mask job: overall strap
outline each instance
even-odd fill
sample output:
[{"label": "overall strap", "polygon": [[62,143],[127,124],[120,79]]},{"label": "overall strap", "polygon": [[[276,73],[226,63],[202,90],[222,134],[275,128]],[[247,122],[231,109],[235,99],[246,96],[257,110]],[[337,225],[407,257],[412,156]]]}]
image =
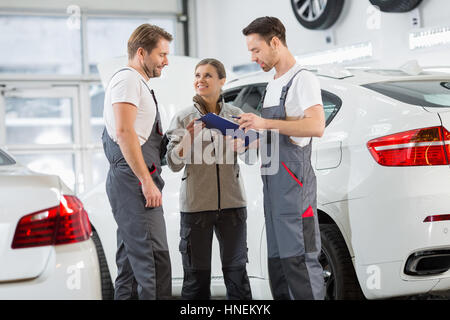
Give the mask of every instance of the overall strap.
[{"label": "overall strap", "polygon": [[265,97],[267,92],[267,85],[266,87],[263,94],[261,99],[257,107],[257,109],[258,111],[262,109],[264,104]]},{"label": "overall strap", "polygon": [[111,77],[109,82],[111,82],[111,81],[115,75],[119,73],[120,72],[127,70],[132,71],[130,67],[124,67],[120,69],[114,73]]},{"label": "overall strap", "polygon": [[[280,98],[280,107],[281,105],[285,108],[283,109],[286,110],[285,104],[288,91],[292,85],[293,81],[298,74],[302,71],[306,70],[308,70],[303,68],[303,69],[298,70],[292,77],[288,83],[282,88],[282,92]],[[312,136],[308,145],[312,145]]]},{"label": "overall strap", "polygon": [[[293,82],[293,81],[297,75],[298,74],[302,71],[308,69],[301,69],[295,73],[287,84],[282,88],[282,92],[280,98],[280,106],[282,102],[284,106],[285,103],[285,101],[287,94],[287,93]],[[258,110],[263,107],[265,98],[267,91],[267,85],[266,88],[262,96],[262,98],[258,106]]]},{"label": "overall strap", "polygon": [[[149,88],[148,84],[142,79],[141,80],[145,85],[151,94],[155,104],[157,111],[159,111],[158,108],[158,102],[157,102],[155,94],[153,90]],[[114,76],[120,72],[127,70],[133,71],[131,67],[124,67],[115,72],[111,77],[110,82]]]},{"label": "overall strap", "polygon": [[290,80],[282,89],[281,95],[280,98],[280,105],[285,105],[285,102],[289,88],[292,86],[293,81],[298,74],[302,71],[306,70],[308,69],[301,69],[295,73]]},{"label": "overall strap", "polygon": [[142,79],[141,80],[145,85],[149,91],[152,96],[153,99],[156,107],[156,109],[159,113],[158,105],[158,102],[157,102],[155,94],[153,89],[150,89],[150,88],[146,82]]},{"label": "overall strap", "polygon": [[[158,103],[156,99],[155,94],[153,89],[150,89],[150,92],[154,101],[157,111],[159,111],[158,107]],[[147,87],[148,89],[148,86]]]}]

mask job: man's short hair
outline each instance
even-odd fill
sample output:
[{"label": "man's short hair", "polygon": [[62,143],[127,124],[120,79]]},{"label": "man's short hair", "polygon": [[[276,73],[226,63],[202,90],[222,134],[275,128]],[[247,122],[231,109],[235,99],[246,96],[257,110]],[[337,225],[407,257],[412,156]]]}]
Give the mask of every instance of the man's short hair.
[{"label": "man's short hair", "polygon": [[253,21],[245,28],[242,31],[245,36],[252,34],[258,34],[265,40],[268,45],[270,42],[275,35],[283,44],[283,45],[287,47],[286,38],[286,31],[284,26],[278,18],[266,16],[258,18]]},{"label": "man's short hair", "polygon": [[142,24],[134,30],[130,37],[128,41],[128,59],[132,60],[140,46],[149,53],[156,47],[160,39],[163,38],[170,42],[173,40],[172,35],[163,29],[155,25],[147,24]]}]

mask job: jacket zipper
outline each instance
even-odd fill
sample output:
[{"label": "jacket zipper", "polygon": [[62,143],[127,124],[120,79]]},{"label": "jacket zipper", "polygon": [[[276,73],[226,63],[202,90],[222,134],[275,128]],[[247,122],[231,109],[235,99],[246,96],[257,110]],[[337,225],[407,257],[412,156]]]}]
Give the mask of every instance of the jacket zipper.
[{"label": "jacket zipper", "polygon": [[219,170],[219,166],[220,165],[216,164],[217,181],[218,189],[218,210],[220,214],[221,208],[221,201],[220,192],[221,194],[220,187],[220,179]]},{"label": "jacket zipper", "polygon": [[[220,182],[219,165],[216,161],[216,175],[217,179],[218,195],[218,210],[220,214],[221,208],[221,199]],[[213,143],[214,147],[214,157],[216,157],[216,153],[213,136],[211,134],[211,142]],[[217,157],[216,160],[217,162]]]}]

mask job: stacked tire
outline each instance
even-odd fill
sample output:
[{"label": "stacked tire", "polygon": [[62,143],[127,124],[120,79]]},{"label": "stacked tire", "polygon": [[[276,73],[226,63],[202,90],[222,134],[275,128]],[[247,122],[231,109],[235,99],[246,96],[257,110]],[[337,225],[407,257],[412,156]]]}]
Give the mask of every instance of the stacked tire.
[{"label": "stacked tire", "polygon": [[414,9],[418,6],[419,6],[422,1],[423,0],[369,0],[372,5],[379,7],[382,12],[392,12],[399,13],[408,12]]},{"label": "stacked tire", "polygon": [[[328,0],[324,1],[318,0],[291,0],[291,5],[295,16],[299,23],[304,27],[311,30],[324,30],[333,26],[340,16],[344,5],[345,0]],[[407,12],[412,10],[419,6],[422,0],[369,0],[371,4],[379,8],[382,12],[397,13]]]}]

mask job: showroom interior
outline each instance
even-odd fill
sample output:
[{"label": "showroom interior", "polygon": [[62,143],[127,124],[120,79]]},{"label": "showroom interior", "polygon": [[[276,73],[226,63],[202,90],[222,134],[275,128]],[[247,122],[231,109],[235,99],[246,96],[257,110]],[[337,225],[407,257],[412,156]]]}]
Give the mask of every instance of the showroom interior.
[{"label": "showroom interior", "polygon": [[[424,1],[413,13],[386,14],[375,10],[368,1],[347,1],[334,25],[326,30],[305,29],[296,19],[289,0],[274,6],[271,1],[211,1],[207,0],[185,1],[150,1],[129,1],[125,9],[118,1],[2,1],[0,5],[3,21],[1,45],[12,50],[2,51],[2,65],[0,77],[2,89],[0,124],[0,145],[6,148],[22,163],[37,171],[59,174],[68,186],[77,192],[83,192],[94,186],[105,178],[105,163],[99,137],[102,131],[103,91],[96,66],[101,60],[126,54],[125,43],[133,28],[146,21],[160,25],[175,36],[170,48],[173,54],[202,58],[215,57],[222,61],[229,70],[257,71],[257,65],[251,63],[241,32],[248,22],[269,12],[274,16],[283,17],[290,49],[307,63],[317,64],[314,59],[319,59],[320,64],[338,63],[355,66],[359,65],[389,68],[396,68],[408,61],[416,59],[421,66],[447,66],[449,53],[446,3],[433,0]],[[60,105],[62,109],[56,126],[50,125],[39,128],[50,115],[17,114],[18,110],[7,103],[19,104],[25,100],[31,103],[46,100]],[[418,32],[440,32],[443,36],[427,45],[427,40],[415,47],[410,40]],[[58,138],[52,137],[54,130],[60,134]],[[23,136],[24,129],[33,130]],[[340,50],[350,50],[355,56],[348,53]]]},{"label": "showroom interior", "polygon": [[[135,28],[144,23],[155,24],[171,34],[168,76],[162,75],[159,86],[163,87],[180,65],[176,57],[189,57],[189,68],[180,69],[187,88],[176,102],[164,101],[170,94],[162,94],[161,106],[171,104],[172,110],[190,105],[194,92],[192,87],[193,67],[202,58],[215,58],[223,62],[228,74],[227,81],[235,81],[260,71],[260,66],[252,61],[242,31],[253,19],[264,16],[275,16],[284,23],[289,50],[301,65],[314,70],[324,70],[325,77],[335,77],[346,68],[364,70],[381,70],[387,74],[392,70],[415,76],[428,72],[439,72],[450,82],[450,2],[439,0],[391,0],[392,6],[377,7],[369,0],[323,0],[316,1],[286,0],[129,0],[125,2],[117,0],[0,0],[0,119],[0,147],[18,163],[37,173],[58,176],[72,195],[84,200],[87,195],[96,197],[107,177],[109,165],[104,153],[101,137],[105,124],[103,118],[106,79],[98,72],[103,63],[126,56],[128,38]],[[446,220],[439,252],[439,257],[449,268],[438,272],[444,276],[428,286],[421,282],[417,291],[411,291],[411,295],[421,295],[433,290],[440,293],[450,289],[450,240]],[[106,297],[104,282],[92,284],[91,275],[80,279],[83,290],[65,290],[62,299],[77,299]],[[402,273],[416,249],[398,259],[393,255],[380,260],[386,265],[379,270],[391,275],[398,269],[402,272],[401,282],[414,281],[415,275]],[[0,266],[0,295],[0,299],[22,299],[20,283],[10,291],[1,286],[17,280]],[[59,279],[70,287],[70,266],[74,265],[83,272],[101,269],[101,264],[90,266],[87,262],[82,269],[76,261],[85,259],[80,257],[70,261]],[[360,285],[369,281],[372,274],[368,268],[378,257],[367,255],[359,260],[365,269],[356,270]],[[375,299],[408,295],[408,289],[389,289],[387,295],[363,291],[366,298]],[[252,278],[268,278],[263,266],[267,256],[257,253],[262,265],[248,271]],[[114,253],[103,244],[112,284],[115,278]],[[169,248],[178,256],[178,229],[168,226],[168,232],[175,232],[174,240],[169,240]],[[252,285],[254,298],[270,299],[270,294],[263,294],[265,284],[257,285]],[[115,242],[115,230],[110,229],[110,235],[102,235],[98,226],[92,226],[100,235],[101,242]],[[43,272],[35,270],[21,280],[38,282]],[[331,99],[330,122],[343,102]],[[347,231],[349,243],[365,231]],[[52,263],[56,251],[38,263],[47,265]],[[219,297],[225,296],[225,290],[219,286],[211,292]],[[363,251],[362,247],[356,246],[349,252],[352,257]],[[320,174],[330,173],[335,167],[325,164]],[[424,252],[435,245],[431,240],[426,245],[418,246]],[[445,207],[437,207],[435,214],[450,214]],[[91,199],[87,209],[101,207]],[[335,88],[344,91],[346,85],[335,82]],[[387,264],[396,260],[403,262],[400,267]],[[445,101],[448,116],[448,96],[434,102]],[[172,263],[182,264],[180,257],[172,259]],[[348,225],[353,227],[357,220],[349,219]],[[344,150],[336,161],[346,158]],[[101,218],[91,219],[99,224],[104,222]],[[0,218],[5,209],[0,202]],[[213,255],[219,256],[218,248],[214,247]],[[32,290],[24,298],[33,299]],[[338,201],[331,200],[326,204],[331,206]],[[450,90],[448,81],[441,85]],[[0,237],[0,245],[8,236]],[[171,90],[173,95],[178,89],[174,86]],[[179,282],[183,275],[178,275],[175,280]],[[22,259],[10,254],[10,259]],[[85,289],[97,292],[86,294]],[[330,146],[337,140],[329,139]],[[49,299],[59,298],[49,294]],[[304,10],[309,2],[308,12]],[[448,140],[444,144],[448,150]],[[174,214],[171,210],[166,216]]]}]

